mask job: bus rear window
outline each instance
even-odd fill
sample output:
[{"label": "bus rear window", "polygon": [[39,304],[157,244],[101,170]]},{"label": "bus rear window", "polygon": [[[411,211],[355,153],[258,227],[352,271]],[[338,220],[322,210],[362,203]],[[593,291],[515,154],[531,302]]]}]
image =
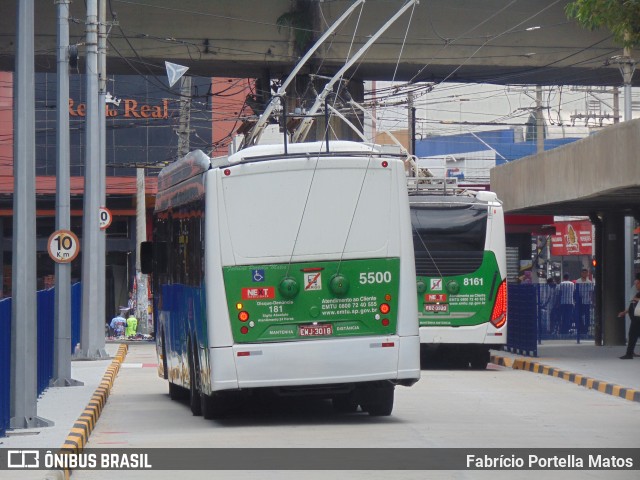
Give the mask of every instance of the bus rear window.
[{"label": "bus rear window", "polygon": [[[235,257],[240,263],[253,259],[260,259],[266,255],[288,259],[308,255],[324,255],[338,256],[368,252],[374,255],[384,255],[390,236],[391,186],[391,171],[384,169],[347,168],[348,161],[335,168],[318,167],[316,171],[305,165],[296,165],[287,170],[278,171],[273,167],[260,175],[244,174],[224,178],[224,207]],[[259,166],[252,165],[256,170]]]},{"label": "bus rear window", "polygon": [[475,271],[481,266],[484,252],[487,223],[487,211],[486,206],[474,206],[469,204],[452,206],[411,206],[411,216],[415,256],[416,274],[422,276],[436,277],[468,274]]}]

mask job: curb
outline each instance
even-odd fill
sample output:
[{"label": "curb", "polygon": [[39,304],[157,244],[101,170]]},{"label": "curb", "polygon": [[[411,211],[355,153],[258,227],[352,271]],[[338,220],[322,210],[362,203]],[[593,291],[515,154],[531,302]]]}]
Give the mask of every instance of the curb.
[{"label": "curb", "polygon": [[495,355],[491,355],[490,359],[491,363],[510,368],[547,375],[562,379],[583,387],[596,390],[599,392],[615,396],[629,401],[640,402],[640,391],[591,378],[583,375],[570,372],[536,362],[519,358],[514,359]]},{"label": "curb", "polygon": [[[65,440],[63,445],[60,450],[61,453],[81,453],[86,445],[90,435],[96,424],[105,405],[116,377],[128,351],[128,346],[125,344],[121,344],[111,364],[107,369],[99,385],[94,392],[87,406],[75,422]],[[68,480],[72,472],[71,469],[58,470],[59,478]]]}]

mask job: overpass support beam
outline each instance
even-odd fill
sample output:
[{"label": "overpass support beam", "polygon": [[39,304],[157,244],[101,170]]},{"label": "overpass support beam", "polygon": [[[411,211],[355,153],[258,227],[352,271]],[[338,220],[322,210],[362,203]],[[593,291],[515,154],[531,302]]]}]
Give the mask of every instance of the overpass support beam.
[{"label": "overpass support beam", "polygon": [[607,213],[602,216],[602,280],[601,284],[602,304],[601,316],[602,320],[602,332],[603,346],[625,345],[626,322],[617,317],[618,312],[626,308],[629,302],[625,295],[626,288],[625,279],[625,215],[614,213]]}]

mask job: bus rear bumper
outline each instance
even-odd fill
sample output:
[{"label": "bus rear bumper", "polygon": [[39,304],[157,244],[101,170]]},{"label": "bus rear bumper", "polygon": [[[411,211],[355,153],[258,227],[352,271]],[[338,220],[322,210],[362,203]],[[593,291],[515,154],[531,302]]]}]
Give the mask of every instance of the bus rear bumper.
[{"label": "bus rear bumper", "polygon": [[231,347],[211,348],[212,372],[212,391],[220,390],[269,387],[339,384],[387,380],[404,385],[411,385],[420,378],[420,368],[419,357],[420,345],[418,336],[401,337],[395,336],[385,337],[361,337],[305,341],[235,345]]},{"label": "bus rear bumper", "polygon": [[483,324],[472,326],[453,327],[449,326],[437,327],[419,327],[420,344],[480,344],[503,345],[506,343],[506,328],[500,329],[495,329],[489,322]]}]

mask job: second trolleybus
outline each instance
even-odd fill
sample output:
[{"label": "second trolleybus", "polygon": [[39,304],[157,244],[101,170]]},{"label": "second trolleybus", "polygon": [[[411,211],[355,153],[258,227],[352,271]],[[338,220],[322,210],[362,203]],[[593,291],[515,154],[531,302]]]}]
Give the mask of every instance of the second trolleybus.
[{"label": "second trolleybus", "polygon": [[423,185],[411,178],[410,204],[417,279],[417,296],[420,338],[423,359],[440,360],[484,370],[490,359],[490,348],[502,348],[507,339],[507,305],[506,252],[503,208],[495,193],[487,191],[461,191],[451,187],[443,189],[447,182]]}]

